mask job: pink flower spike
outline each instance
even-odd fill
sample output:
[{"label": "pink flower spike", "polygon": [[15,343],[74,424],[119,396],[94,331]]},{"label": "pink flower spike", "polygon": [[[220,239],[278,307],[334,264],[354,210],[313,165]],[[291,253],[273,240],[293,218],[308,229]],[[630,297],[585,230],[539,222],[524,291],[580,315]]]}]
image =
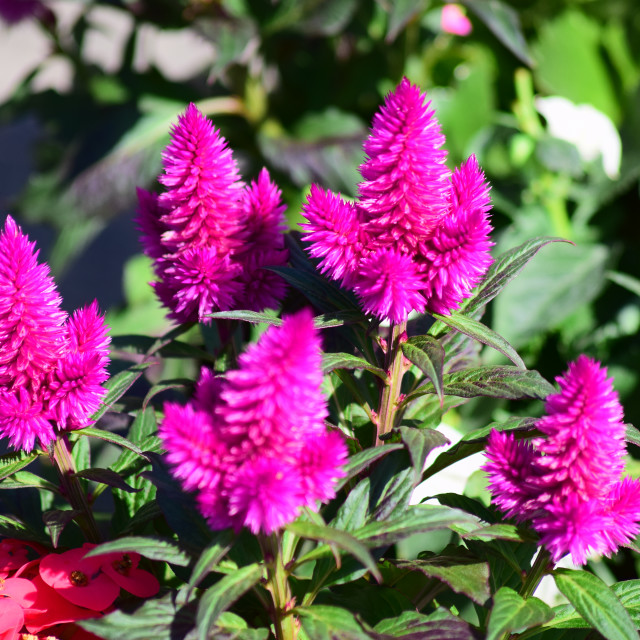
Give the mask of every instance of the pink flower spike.
[{"label": "pink flower spike", "polygon": [[152,259],[157,259],[163,256],[166,250],[162,243],[162,235],[166,228],[160,220],[164,212],[160,207],[158,201],[158,196],[141,188],[137,188],[138,206],[135,220],[137,228],[140,233],[140,241],[143,247],[144,253]]},{"label": "pink flower spike", "polygon": [[442,9],[441,20],[441,27],[443,31],[455,35],[466,36],[470,34],[472,30],[471,23],[465,14],[461,6],[457,4],[445,4]]},{"label": "pink flower spike", "polygon": [[382,319],[388,319],[397,324],[406,321],[410,311],[424,312],[425,300],[420,291],[425,285],[411,256],[391,249],[375,251],[361,261],[353,288],[356,294],[360,297],[364,311]]},{"label": "pink flower spike", "polygon": [[446,152],[441,148],[445,140],[430,104],[417,86],[404,77],[397,88],[387,96],[384,105],[374,117],[371,135],[363,144],[367,158],[359,169],[365,181],[359,185],[361,207],[367,222],[367,233],[379,247],[389,246],[398,248],[403,252],[414,252],[417,244],[429,238],[446,212],[449,171],[445,165]]},{"label": "pink flower spike", "polygon": [[611,488],[619,479],[623,469],[625,450],[623,412],[611,380],[607,378],[607,369],[582,354],[576,361],[570,364],[567,373],[556,379],[560,387],[560,393],[549,395],[546,401],[547,415],[538,421],[536,427],[546,435],[535,443],[540,454],[540,465],[545,471],[540,480],[541,489],[552,494],[566,496],[575,493],[582,500],[601,498],[609,494]]},{"label": "pink flower spike", "polygon": [[[136,553],[130,552],[131,553],[117,554],[115,558],[110,555],[107,561],[102,564],[102,571],[108,576],[120,587],[126,591],[140,598],[148,598],[158,593],[160,586],[158,581],[154,575],[147,571],[138,568],[138,564],[140,560],[140,555]],[[103,560],[106,556],[102,556]]]},{"label": "pink flower spike", "polygon": [[61,301],[47,265],[37,263],[37,252],[9,215],[0,236],[0,387],[15,389],[27,386],[33,389],[38,389],[46,373],[53,367],[65,349],[65,333],[63,327],[66,315],[60,308]]},{"label": "pink flower spike", "polygon": [[640,531],[640,480],[627,477],[613,485],[605,502],[605,513],[610,517],[610,523],[602,532],[607,544],[607,554],[614,553],[619,546],[626,545],[633,541]]},{"label": "pink flower spike", "polygon": [[488,218],[489,202],[488,187],[473,155],[453,173],[450,197],[451,209],[431,238],[425,242],[421,250],[426,283],[424,294],[427,299],[427,307],[430,311],[446,315],[458,307],[462,300],[469,297],[473,288],[478,284],[486,273],[493,261],[489,253],[490,248],[493,244],[489,239],[492,228]]},{"label": "pink flower spike", "polygon": [[242,229],[240,200],[242,187],[237,167],[226,141],[194,104],[190,104],[172,129],[172,141],[163,154],[165,173],[158,179],[168,190],[159,197],[159,205],[166,211],[160,220],[167,230],[163,236],[163,244],[171,251],[188,246],[211,245],[224,254],[239,244],[238,234]]},{"label": "pink flower spike", "polygon": [[278,307],[285,296],[287,289],[287,284],[279,275],[268,268],[286,265],[289,253],[285,250],[273,250],[252,254],[248,252],[239,257],[238,262],[242,269],[240,280],[243,286],[242,291],[234,305],[237,308],[261,312],[267,309],[273,309]]},{"label": "pink flower spike", "polygon": [[85,554],[96,545],[86,543],[82,548],[69,550],[60,554],[51,553],[40,560],[40,577],[61,596],[73,604],[94,611],[104,611],[113,603],[119,594],[120,587],[101,571],[102,557],[84,558]]},{"label": "pink flower spike", "polygon": [[200,371],[200,376],[195,385],[193,403],[195,409],[213,415],[220,403],[220,393],[222,389],[222,377],[216,376],[212,370],[203,366]]},{"label": "pink flower spike", "polygon": [[34,448],[37,439],[41,445],[44,449],[56,437],[51,423],[45,418],[42,403],[33,399],[24,387],[13,393],[0,389],[0,437],[7,437],[12,447],[29,452]]},{"label": "pink flower spike", "polygon": [[229,482],[226,492],[229,497],[229,514],[241,524],[248,527],[253,534],[263,533],[269,535],[295,519],[304,503],[304,498],[301,494],[302,480],[299,476],[297,467],[284,460],[261,457],[246,462],[229,476]]},{"label": "pink flower spike", "polygon": [[360,217],[355,204],[344,201],[340,196],[323,189],[314,184],[311,188],[306,202],[303,206],[302,214],[309,222],[301,225],[308,233],[303,236],[303,241],[312,243],[308,250],[311,256],[322,259],[319,265],[320,271],[329,275],[332,279],[341,280],[347,287],[363,253],[363,235],[360,229]]}]

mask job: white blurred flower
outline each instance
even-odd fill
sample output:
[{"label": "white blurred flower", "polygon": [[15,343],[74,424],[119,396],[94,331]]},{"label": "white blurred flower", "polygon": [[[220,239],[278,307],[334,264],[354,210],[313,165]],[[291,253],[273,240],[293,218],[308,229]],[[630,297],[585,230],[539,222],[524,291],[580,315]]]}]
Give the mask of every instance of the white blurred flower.
[{"label": "white blurred flower", "polygon": [[557,96],[537,97],[535,103],[538,111],[546,119],[549,133],[554,137],[574,144],[584,162],[591,162],[601,155],[604,170],[607,176],[612,179],[616,179],[619,175],[622,149],[620,136],[615,126],[608,116],[589,104],[583,104],[577,105],[563,97]]}]

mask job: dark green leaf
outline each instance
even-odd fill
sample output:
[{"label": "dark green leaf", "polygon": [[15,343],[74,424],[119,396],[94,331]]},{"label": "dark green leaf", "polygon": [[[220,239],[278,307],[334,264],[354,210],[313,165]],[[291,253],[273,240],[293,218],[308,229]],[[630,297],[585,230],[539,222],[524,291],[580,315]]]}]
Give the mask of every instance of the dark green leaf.
[{"label": "dark green leaf", "polygon": [[233,530],[229,529],[218,531],[215,535],[215,539],[203,550],[194,567],[189,582],[189,587],[192,589],[196,588],[204,578],[220,561],[226,554],[230,548],[234,538]]},{"label": "dark green leaf", "polygon": [[401,450],[404,445],[397,443],[393,444],[386,444],[383,446],[369,448],[357,453],[350,457],[348,462],[344,468],[346,476],[340,479],[336,485],[336,491],[338,491],[352,478],[356,477],[358,474],[367,469],[376,461],[394,451]]},{"label": "dark green leaf", "polygon": [[505,431],[514,433],[515,437],[530,437],[538,419],[529,417],[523,418],[513,417],[505,422],[499,423],[492,423],[487,426],[465,434],[461,440],[446,451],[440,454],[424,472],[422,478],[424,480],[454,463],[476,453],[484,450],[488,436],[492,430]]},{"label": "dark green leaf", "polygon": [[224,611],[248,590],[260,580],[263,574],[263,569],[260,564],[256,563],[240,568],[224,577],[218,582],[207,590],[201,599],[198,608],[197,617],[198,639],[207,640],[209,634],[220,615]]},{"label": "dark green leaf", "polygon": [[54,548],[57,548],[60,535],[64,529],[76,516],[80,515],[80,512],[75,510],[51,510],[45,512],[43,515],[43,521],[50,535],[51,541]]},{"label": "dark green leaf", "polygon": [[414,364],[429,378],[442,405],[443,399],[443,372],[445,353],[443,346],[439,341],[429,335],[410,338],[407,342],[400,344],[405,357]]},{"label": "dark green leaf", "polygon": [[60,491],[59,487],[48,481],[28,471],[18,471],[11,477],[0,482],[0,490],[6,489],[35,488],[45,490],[59,495]]},{"label": "dark green leaf", "polygon": [[282,326],[283,320],[269,313],[261,313],[245,310],[232,310],[230,311],[222,311],[206,314],[204,317],[215,319],[240,320],[252,323],[264,323],[275,326]]},{"label": "dark green leaf", "polygon": [[82,430],[82,434],[85,435],[95,437],[107,441],[125,448],[135,453],[142,458],[147,459],[147,457],[139,447],[123,437],[111,432],[92,427],[87,427]]},{"label": "dark green leaf", "polygon": [[463,316],[459,314],[453,313],[449,316],[445,316],[437,314],[432,314],[434,318],[476,340],[495,349],[504,355],[515,364],[519,368],[526,369],[524,362],[514,348],[509,344],[507,340],[480,322],[469,317]]},{"label": "dark green leaf", "polygon": [[1,456],[0,457],[0,480],[1,480],[11,475],[27,466],[40,455],[36,452],[27,453],[21,450],[15,452],[7,453]]},{"label": "dark green leaf", "polygon": [[444,550],[439,554],[429,558],[423,558],[416,560],[397,560],[393,562],[398,568],[418,571],[431,578],[435,578],[445,583],[456,592],[467,596],[480,605],[484,604],[491,596],[489,585],[489,565],[479,559],[462,547],[451,547]]},{"label": "dark green leaf", "polygon": [[[544,399],[551,393],[555,392],[555,388],[535,370],[525,370],[512,366],[500,366],[487,365],[453,372],[444,376],[444,394],[468,398],[477,397],[490,397],[510,399],[521,399],[525,398]],[[427,383],[408,395],[403,402],[407,403],[426,393],[436,393],[432,383]]]},{"label": "dark green leaf", "polygon": [[148,368],[156,363],[154,360],[133,365],[132,367],[111,377],[104,385],[108,390],[100,408],[91,416],[90,421],[95,422],[115,404],[138,379],[144,372]]},{"label": "dark green leaf", "polygon": [[626,442],[633,444],[640,447],[640,431],[633,425],[627,422],[626,427],[625,438]]},{"label": "dark green leaf", "polygon": [[0,535],[11,538],[15,538],[23,540],[30,540],[42,543],[48,543],[47,538],[41,533],[32,529],[19,518],[12,516],[0,514]]},{"label": "dark green leaf", "polygon": [[635,626],[624,607],[613,591],[598,577],[585,571],[564,569],[557,569],[553,574],[557,587],[582,616],[588,622],[608,640],[637,640],[638,636]]},{"label": "dark green leaf", "polygon": [[336,369],[364,369],[373,373],[383,380],[387,380],[387,375],[385,371],[371,364],[362,358],[346,353],[323,353],[322,366],[323,372],[327,373]]},{"label": "dark green leaf", "polygon": [[406,447],[410,455],[414,471],[414,484],[418,484],[421,478],[422,472],[426,458],[433,449],[444,445],[449,444],[449,440],[439,431],[430,429],[418,429],[410,427],[401,426],[398,430],[402,440]]},{"label": "dark green leaf", "polygon": [[540,599],[533,597],[524,599],[515,591],[507,587],[501,587],[494,596],[494,604],[490,614],[487,630],[487,640],[498,640],[508,633],[513,632],[519,633],[532,627],[539,626],[554,617],[551,608]]},{"label": "dark green leaf", "polygon": [[141,490],[132,487],[125,482],[119,474],[109,469],[93,468],[95,469],[85,469],[74,474],[77,477],[84,478],[95,482],[104,484],[128,492],[134,493]]},{"label": "dark green leaf", "polygon": [[530,67],[534,65],[521,29],[518,14],[514,9],[499,0],[462,0],[463,4],[476,14],[502,43],[506,47],[525,64]]},{"label": "dark green leaf", "polygon": [[[491,266],[484,279],[473,291],[471,297],[463,301],[457,314],[472,317],[499,293],[522,269],[535,255],[540,249],[550,243],[557,242],[569,242],[561,238],[553,237],[536,237],[500,255]],[[429,329],[429,335],[437,337],[446,332],[447,328],[443,323],[438,321]]]},{"label": "dark green leaf", "polygon": [[393,42],[401,31],[406,27],[408,23],[423,13],[426,4],[424,0],[397,0],[390,5],[387,33],[385,39],[388,44]]},{"label": "dark green leaf", "polygon": [[377,566],[376,562],[366,547],[353,536],[347,532],[309,522],[298,520],[286,526],[286,530],[290,531],[299,536],[335,545],[348,552],[366,567],[379,582],[382,582],[382,577]]},{"label": "dark green leaf", "polygon": [[144,399],[142,406],[142,410],[145,411],[151,401],[155,396],[168,390],[177,389],[186,390],[191,388],[193,384],[191,380],[183,378],[178,379],[166,380],[154,385],[148,392]]},{"label": "dark green leaf", "polygon": [[[318,640],[324,637],[330,639],[347,638],[351,640],[368,640],[372,637],[365,632],[362,626],[352,613],[343,608],[325,605],[295,607],[294,614],[300,616],[302,625],[309,637]],[[333,631],[338,633],[345,632],[351,635],[334,635]]]},{"label": "dark green leaf", "polygon": [[136,536],[131,536],[98,545],[87,554],[87,557],[102,555],[113,552],[135,552],[151,560],[162,561],[179,566],[188,566],[192,560],[175,542],[166,539]]},{"label": "dark green leaf", "polygon": [[493,524],[475,529],[465,533],[460,533],[462,539],[469,540],[509,540],[521,542],[526,541],[522,533],[517,526],[508,524]]},{"label": "dark green leaf", "polygon": [[408,640],[475,640],[476,637],[469,626],[461,619],[452,615],[448,610],[440,608],[428,615],[423,614],[413,611],[406,611],[396,618],[382,621],[376,625],[375,631],[385,634],[379,638],[385,640],[390,637],[399,637]]}]

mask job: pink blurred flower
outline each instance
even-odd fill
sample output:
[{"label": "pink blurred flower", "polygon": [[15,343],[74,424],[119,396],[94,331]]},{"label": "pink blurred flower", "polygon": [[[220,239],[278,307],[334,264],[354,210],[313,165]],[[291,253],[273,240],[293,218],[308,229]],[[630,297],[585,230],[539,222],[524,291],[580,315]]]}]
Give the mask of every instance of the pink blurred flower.
[{"label": "pink blurred flower", "polygon": [[623,412],[605,368],[585,356],[580,356],[557,381],[561,392],[548,396],[546,403],[546,415],[535,424],[544,435],[530,443],[515,440],[512,434],[491,432],[486,450],[488,462],[485,466],[494,503],[509,516],[521,521],[529,521],[556,562],[569,552],[575,564],[584,564],[590,552],[611,555],[619,546],[629,543],[640,531],[640,482],[622,477],[625,451]]},{"label": "pink blurred flower", "polygon": [[38,264],[36,250],[9,215],[0,236],[0,437],[8,437],[12,446],[29,451],[34,448],[37,440],[44,446],[54,439],[56,430],[83,428],[89,424],[89,417],[98,407],[106,391],[101,385],[107,379],[108,349],[107,328],[95,302],[87,307],[77,311],[69,319],[60,308],[61,301],[46,264]]},{"label": "pink blurred flower", "polygon": [[280,191],[263,168],[257,181],[247,186],[241,181],[237,166],[226,141],[194,104],[190,104],[172,129],[172,140],[163,155],[165,172],[158,179],[167,189],[158,196],[139,188],[137,223],[145,253],[152,258],[157,281],[153,285],[162,304],[170,310],[170,317],[178,322],[211,322],[206,316],[214,311],[243,308],[259,311],[278,305],[285,292],[285,281],[265,267],[284,265],[288,258],[283,234],[286,227]]},{"label": "pink blurred flower", "polygon": [[[424,93],[404,78],[374,118],[371,134],[364,144],[366,159],[360,168],[364,181],[359,186],[360,197],[356,203],[347,203],[339,196],[313,186],[302,211],[308,222],[301,226],[308,232],[305,238],[310,256],[321,259],[319,270],[358,293],[366,312],[397,324],[405,321],[410,312],[427,310],[447,315],[459,306],[484,275],[492,262],[490,255],[489,188],[473,156],[452,174],[445,165],[444,136]],[[378,269],[383,277],[376,279]]]},{"label": "pink blurred flower", "polygon": [[465,36],[469,35],[472,31],[472,27],[471,23],[465,14],[461,6],[457,4],[445,4],[442,9],[441,20],[441,27],[443,31],[456,35]]},{"label": "pink blurred flower", "polygon": [[320,339],[310,311],[304,310],[285,319],[280,327],[271,327],[239,357],[239,368],[227,373],[223,379],[204,372],[196,387],[195,399],[184,407],[171,403],[165,403],[165,418],[160,426],[159,434],[167,451],[167,461],[186,490],[197,490],[197,505],[213,529],[233,527],[237,530],[245,526],[255,533],[271,533],[294,519],[304,505],[313,508],[333,498],[335,481],[343,475],[342,466],[348,453],[340,435],[326,432],[324,420],[327,415],[326,401],[321,390],[322,377]]}]

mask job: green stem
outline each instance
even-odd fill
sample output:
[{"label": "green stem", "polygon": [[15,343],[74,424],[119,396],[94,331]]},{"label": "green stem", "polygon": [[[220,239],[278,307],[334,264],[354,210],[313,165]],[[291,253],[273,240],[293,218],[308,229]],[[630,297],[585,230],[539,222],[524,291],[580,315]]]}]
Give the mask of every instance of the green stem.
[{"label": "green stem", "polygon": [[540,582],[545,575],[551,572],[554,563],[548,550],[543,547],[541,547],[535,561],[527,575],[519,593],[525,599],[533,595]]},{"label": "green stem", "polygon": [[65,434],[59,434],[54,443],[51,459],[58,472],[63,492],[73,509],[78,511],[77,522],[88,541],[96,544],[101,542],[102,538],[85,493],[76,474],[75,464],[68,446],[68,441]]},{"label": "green stem", "polygon": [[298,627],[297,620],[287,612],[293,607],[293,600],[288,580],[288,575],[284,565],[281,534],[272,534],[270,537],[259,536],[260,545],[262,549],[267,571],[267,588],[272,595],[273,603],[273,609],[272,614],[276,640],[296,640],[298,633]]},{"label": "green stem", "polygon": [[397,404],[399,399],[403,372],[403,354],[401,348],[401,342],[405,339],[406,331],[406,322],[396,325],[392,323],[385,364],[387,375],[387,379],[381,395],[380,408],[377,419],[377,430],[376,447],[385,444],[380,437],[391,431],[394,426]]}]

